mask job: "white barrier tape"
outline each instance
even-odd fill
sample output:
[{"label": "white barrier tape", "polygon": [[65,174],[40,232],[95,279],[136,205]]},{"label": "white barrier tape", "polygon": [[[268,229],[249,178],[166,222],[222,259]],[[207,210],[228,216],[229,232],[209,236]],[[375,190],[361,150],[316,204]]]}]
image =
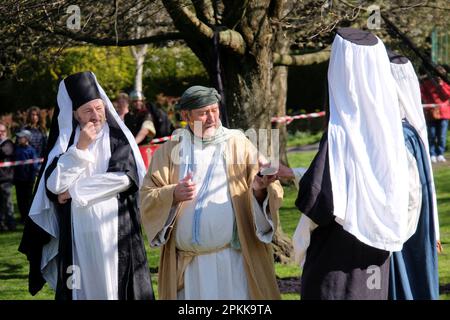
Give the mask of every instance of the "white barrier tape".
[{"label": "white barrier tape", "polygon": [[0,168],[3,167],[9,167],[14,166],[25,165],[30,164],[43,162],[44,159],[43,158],[39,158],[37,159],[33,159],[16,161],[2,162],[0,162]]}]

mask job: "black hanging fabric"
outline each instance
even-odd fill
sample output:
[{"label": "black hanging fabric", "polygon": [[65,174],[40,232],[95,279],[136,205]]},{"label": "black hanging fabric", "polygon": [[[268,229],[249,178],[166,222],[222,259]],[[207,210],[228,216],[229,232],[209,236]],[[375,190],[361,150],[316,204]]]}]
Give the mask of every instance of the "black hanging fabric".
[{"label": "black hanging fabric", "polygon": [[224,92],[222,77],[220,57],[219,36],[220,31],[217,27],[214,29],[213,44],[214,44],[213,49],[213,60],[212,58],[213,66],[213,78],[214,86],[218,91],[221,96],[221,102],[219,103],[220,107],[221,119],[222,123],[225,127],[229,127],[228,116],[226,106],[226,98]]}]

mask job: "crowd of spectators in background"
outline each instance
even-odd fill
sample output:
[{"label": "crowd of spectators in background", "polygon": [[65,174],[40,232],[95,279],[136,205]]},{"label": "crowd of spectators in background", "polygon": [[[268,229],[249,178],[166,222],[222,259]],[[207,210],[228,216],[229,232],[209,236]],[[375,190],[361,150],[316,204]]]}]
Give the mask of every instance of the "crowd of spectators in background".
[{"label": "crowd of spectators in background", "polygon": [[[23,224],[31,206],[32,196],[35,180],[40,168],[40,160],[46,152],[48,132],[53,114],[55,108],[43,109],[33,106],[25,110],[17,110],[16,112],[2,115],[0,117],[0,231],[15,230],[17,223],[14,217],[13,196],[13,186],[15,186],[18,209],[20,216],[19,222]],[[156,97],[155,103],[148,102],[140,91],[133,91],[129,94],[123,93],[119,94],[113,104],[118,113],[135,137],[137,143],[141,145],[148,145],[153,138],[169,136],[174,129],[184,125],[174,109],[177,98],[165,96],[161,94]],[[37,160],[33,163],[26,164],[3,166],[1,164],[7,162],[30,160]]]},{"label": "crowd of spectators in background", "polygon": [[40,164],[39,160],[42,156],[47,144],[47,117],[51,117],[52,113],[47,110],[41,110],[37,107],[32,107],[25,111],[18,111],[13,115],[4,115],[0,120],[0,163],[16,161],[35,160],[34,162],[12,166],[12,165],[0,167],[0,231],[12,230],[16,230],[16,221],[14,217],[14,210],[12,196],[12,187],[15,186],[18,207],[20,214],[20,222],[24,223],[26,217],[31,205],[33,188]]}]

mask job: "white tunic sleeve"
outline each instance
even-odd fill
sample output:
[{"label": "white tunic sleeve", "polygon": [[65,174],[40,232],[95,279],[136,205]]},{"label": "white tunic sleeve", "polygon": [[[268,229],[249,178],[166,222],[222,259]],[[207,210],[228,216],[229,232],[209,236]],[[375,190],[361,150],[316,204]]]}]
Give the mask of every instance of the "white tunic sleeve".
[{"label": "white tunic sleeve", "polygon": [[308,216],[302,214],[302,215],[295,231],[292,241],[293,241],[294,255],[295,262],[302,267],[305,261],[306,253],[310,243],[311,233],[318,225],[313,222]]},{"label": "white tunic sleeve", "polygon": [[123,172],[109,172],[102,174],[98,174],[77,180],[69,189],[72,201],[77,207],[82,207],[91,205],[96,202],[108,199],[128,189],[131,183],[130,178]]},{"label": "white tunic sleeve", "polygon": [[94,156],[88,149],[84,150],[80,150],[74,145],[70,149],[59,158],[55,168],[47,181],[47,187],[53,194],[60,194],[66,191],[70,193],[72,200],[75,205],[80,207],[89,205],[96,201],[100,201],[111,197],[126,190],[130,185],[130,179],[124,172],[96,174],[86,177],[85,173],[88,168],[88,165],[95,162]]},{"label": "white tunic sleeve", "polygon": [[47,181],[47,187],[53,194],[60,194],[68,190],[71,185],[87,170],[89,163],[94,163],[95,160],[92,154],[89,150],[80,150],[74,145],[68,149],[68,151],[61,155],[54,170],[53,171]]},{"label": "white tunic sleeve", "polygon": [[299,167],[300,168],[292,168],[294,174],[294,178],[295,186],[298,190],[299,187],[299,183],[302,177],[305,173],[307,170],[307,168],[303,168]]},{"label": "white tunic sleeve", "polygon": [[268,194],[263,202],[262,208],[258,201],[254,195],[252,195],[253,202],[252,207],[252,211],[256,228],[256,234],[260,241],[267,243],[271,243],[274,233],[273,222],[270,214],[268,204],[269,206],[269,196]]}]

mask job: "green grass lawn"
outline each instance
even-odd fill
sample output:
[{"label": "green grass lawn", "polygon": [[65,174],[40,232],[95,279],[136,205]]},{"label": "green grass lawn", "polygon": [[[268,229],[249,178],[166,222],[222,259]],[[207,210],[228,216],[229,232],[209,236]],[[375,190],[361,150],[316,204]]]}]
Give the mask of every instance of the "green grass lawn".
[{"label": "green grass lawn", "polygon": [[287,144],[288,147],[295,147],[308,145],[313,144],[319,142],[321,138],[323,133],[321,132],[316,133],[312,134],[313,133],[307,132],[298,131],[294,134],[289,134]]},{"label": "green grass lawn", "polygon": [[[21,300],[26,299],[53,299],[53,293],[47,286],[33,298],[27,291],[27,282],[28,264],[25,257],[17,251],[18,246],[21,238],[22,229],[20,227],[17,231],[0,233],[0,300],[11,299]],[[450,167],[447,165],[439,165],[434,168],[434,172],[438,196],[441,238],[444,249],[443,253],[439,255],[439,274],[441,287],[445,285],[450,287]],[[285,189],[285,198],[280,213],[281,224],[283,229],[288,235],[292,236],[300,216],[299,211],[296,209],[294,204],[297,192],[293,186],[287,186]],[[313,158],[315,152],[289,154],[290,165],[294,167],[307,167]],[[300,268],[293,264],[281,265],[283,264],[276,264],[276,271],[278,278],[300,277]],[[156,270],[159,258],[159,249],[150,249],[147,244],[148,257],[151,270]],[[284,300],[299,299],[299,293],[288,293],[283,295]],[[152,274],[153,285],[156,293],[157,279],[157,274]],[[450,299],[450,295],[447,291],[447,294],[442,294],[440,299]],[[450,158],[450,153],[447,158]]]},{"label": "green grass lawn", "polygon": [[[441,287],[446,285],[446,295],[441,295],[441,299],[446,299],[450,300],[450,166],[441,166],[436,168],[434,172],[436,188],[437,188],[437,197],[439,214],[440,232],[440,236],[443,247],[443,251],[439,256],[439,278]],[[449,155],[447,153],[447,159],[450,159]]]}]

